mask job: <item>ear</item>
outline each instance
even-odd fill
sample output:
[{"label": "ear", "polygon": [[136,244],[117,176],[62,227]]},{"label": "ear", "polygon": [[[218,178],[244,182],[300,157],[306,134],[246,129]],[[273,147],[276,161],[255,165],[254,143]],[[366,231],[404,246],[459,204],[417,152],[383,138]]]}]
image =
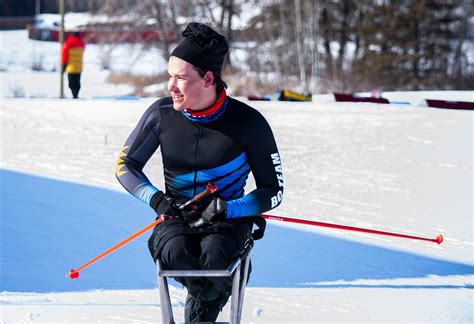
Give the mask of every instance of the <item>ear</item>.
[{"label": "ear", "polygon": [[207,71],[204,76],[203,78],[205,87],[210,87],[214,85],[214,76],[213,72],[209,71]]}]

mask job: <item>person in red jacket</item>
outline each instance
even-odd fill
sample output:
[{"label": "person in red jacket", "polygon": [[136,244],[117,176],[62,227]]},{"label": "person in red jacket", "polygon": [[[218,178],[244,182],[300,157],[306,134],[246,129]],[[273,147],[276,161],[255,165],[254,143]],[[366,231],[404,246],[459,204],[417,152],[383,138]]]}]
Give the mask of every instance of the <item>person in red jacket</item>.
[{"label": "person in red jacket", "polygon": [[80,81],[83,65],[83,55],[85,47],[84,43],[81,39],[79,32],[73,32],[67,39],[63,44],[61,52],[62,71],[67,73],[68,77],[68,84],[71,91],[74,99],[78,99],[78,94],[81,86]]}]

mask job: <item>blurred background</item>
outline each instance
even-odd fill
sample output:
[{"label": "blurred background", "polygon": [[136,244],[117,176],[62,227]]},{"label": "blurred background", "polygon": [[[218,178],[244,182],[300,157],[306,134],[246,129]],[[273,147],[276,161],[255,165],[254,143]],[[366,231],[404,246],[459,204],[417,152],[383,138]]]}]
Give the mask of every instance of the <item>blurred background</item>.
[{"label": "blurred background", "polygon": [[[474,35],[473,0],[405,0],[401,1],[379,0],[358,1],[354,0],[254,0],[250,1],[234,0],[86,0],[82,1],[64,0],[66,33],[79,30],[86,44],[83,83],[85,96],[127,95],[141,97],[158,97],[166,94],[167,62],[169,54],[180,39],[180,33],[189,22],[196,21],[208,24],[227,37],[231,49],[226,61],[223,76],[229,86],[230,94],[240,96],[264,96],[284,88],[311,94],[338,92],[433,90],[466,90],[474,88]],[[2,97],[44,97],[57,96],[60,48],[58,44],[61,18],[59,14],[60,0],[1,0],[0,5],[0,28],[1,40],[0,75],[2,83]],[[37,86],[33,91],[31,83]]]}]

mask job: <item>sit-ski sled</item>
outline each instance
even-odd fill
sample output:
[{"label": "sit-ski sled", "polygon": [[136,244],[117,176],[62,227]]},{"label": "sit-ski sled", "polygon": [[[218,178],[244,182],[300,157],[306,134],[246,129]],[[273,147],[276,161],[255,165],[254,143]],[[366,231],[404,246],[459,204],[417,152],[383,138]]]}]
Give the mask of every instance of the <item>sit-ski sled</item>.
[{"label": "sit-ski sled", "polygon": [[162,321],[163,324],[175,324],[170,298],[167,277],[229,277],[233,275],[231,298],[230,317],[230,324],[239,324],[241,320],[244,296],[248,275],[250,259],[250,253],[253,247],[253,241],[251,238],[239,255],[231,263],[227,269],[221,270],[162,270],[160,262],[157,262],[157,273]]}]

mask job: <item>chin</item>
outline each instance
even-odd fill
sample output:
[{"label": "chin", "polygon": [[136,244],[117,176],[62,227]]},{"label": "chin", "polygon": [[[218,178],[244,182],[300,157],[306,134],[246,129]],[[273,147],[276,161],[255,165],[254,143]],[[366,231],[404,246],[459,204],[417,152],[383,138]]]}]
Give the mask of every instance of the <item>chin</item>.
[{"label": "chin", "polygon": [[173,105],[174,110],[179,111],[181,111],[185,109],[182,105]]},{"label": "chin", "polygon": [[183,103],[174,103],[173,101],[173,106],[174,110],[179,111],[181,111],[185,109],[185,105],[184,107]]}]

